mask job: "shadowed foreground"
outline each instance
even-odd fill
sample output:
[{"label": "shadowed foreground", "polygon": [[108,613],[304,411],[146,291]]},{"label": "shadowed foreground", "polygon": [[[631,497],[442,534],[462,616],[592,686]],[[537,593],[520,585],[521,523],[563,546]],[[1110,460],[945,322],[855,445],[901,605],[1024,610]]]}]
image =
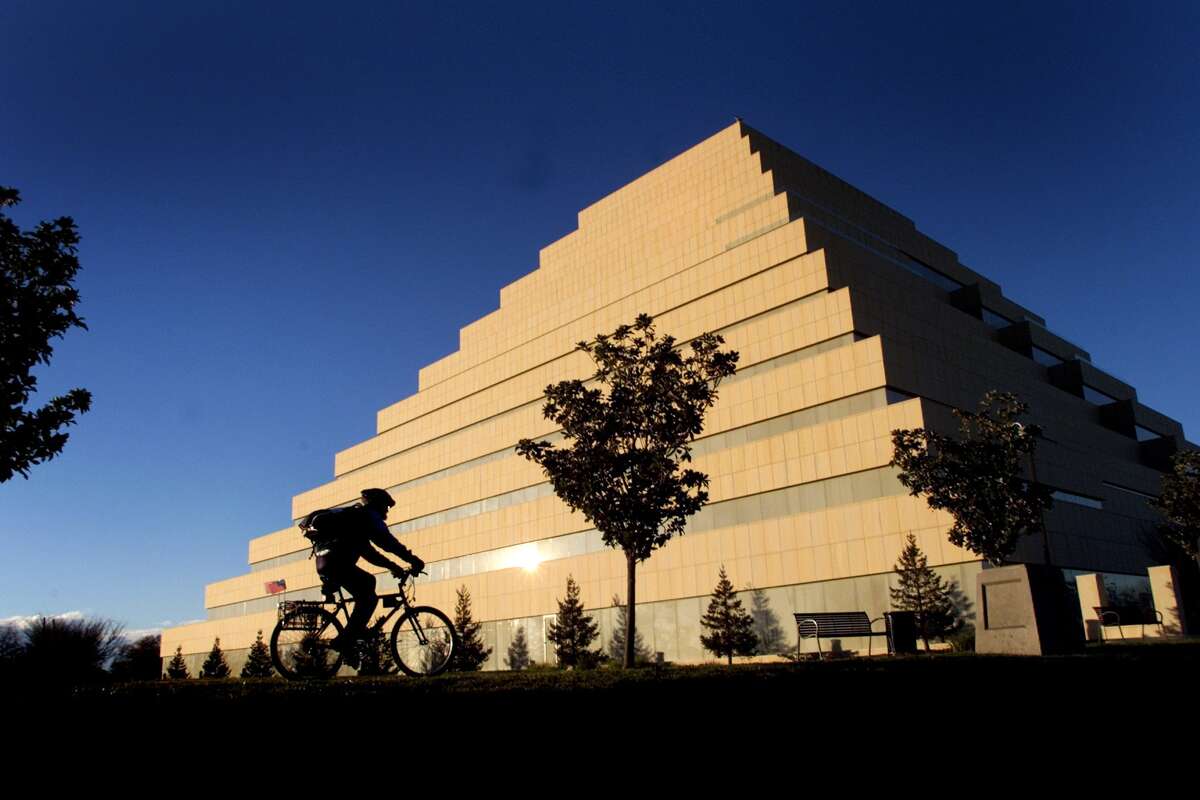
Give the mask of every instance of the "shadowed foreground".
[{"label": "shadowed foreground", "polygon": [[385,711],[396,707],[418,716],[427,711],[481,712],[515,708],[555,710],[593,708],[643,710],[668,704],[684,710],[694,703],[730,705],[750,714],[791,707],[892,705],[899,698],[919,693],[926,703],[940,703],[949,697],[1009,697],[1060,702],[1063,690],[1079,698],[1138,699],[1150,691],[1157,697],[1178,692],[1180,702],[1195,696],[1190,687],[1200,669],[1200,640],[1160,644],[1092,646],[1084,655],[1035,658],[967,654],[772,664],[565,671],[549,670],[454,674],[424,680],[399,677],[334,679],[329,681],[289,682],[280,679],[136,682],[77,688],[66,694],[53,693],[59,702],[80,710],[112,712],[133,709],[228,712],[243,708],[304,712],[336,708],[340,713]]}]

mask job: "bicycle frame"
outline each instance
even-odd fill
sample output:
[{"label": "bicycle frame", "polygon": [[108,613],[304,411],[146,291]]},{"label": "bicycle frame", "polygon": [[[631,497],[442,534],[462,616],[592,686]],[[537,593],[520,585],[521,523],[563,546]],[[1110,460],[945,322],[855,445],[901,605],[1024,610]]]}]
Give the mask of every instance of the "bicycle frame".
[{"label": "bicycle frame", "polygon": [[[399,583],[398,591],[393,593],[377,595],[377,599],[382,606],[391,609],[386,615],[379,618],[367,628],[368,632],[375,630],[382,630],[391,619],[402,609],[406,615],[412,608],[406,589],[406,583],[413,576],[409,576]],[[350,613],[349,605],[352,600],[348,600],[341,586],[337,587],[335,600],[331,599],[334,595],[326,595],[323,601],[302,601],[325,607],[333,606],[332,614],[336,619],[341,613],[343,628],[349,625]],[[414,617],[412,623],[413,632],[422,646],[428,643],[425,633],[419,626]]]}]

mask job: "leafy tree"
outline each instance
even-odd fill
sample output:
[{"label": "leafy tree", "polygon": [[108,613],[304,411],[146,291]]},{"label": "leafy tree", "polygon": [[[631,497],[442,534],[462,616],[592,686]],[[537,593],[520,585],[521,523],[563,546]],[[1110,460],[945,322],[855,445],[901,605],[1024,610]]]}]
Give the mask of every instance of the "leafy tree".
[{"label": "leafy tree", "polygon": [[1163,538],[1193,558],[1200,557],[1200,451],[1189,450],[1176,453],[1172,460],[1172,470],[1163,476],[1161,496],[1151,504],[1166,518],[1166,523],[1160,528]]},{"label": "leafy tree", "polygon": [[230,674],[230,670],[225,656],[219,645],[219,638],[215,638],[213,647],[202,666],[199,678],[220,679],[227,678]]},{"label": "leafy tree", "polygon": [[898,478],[915,495],[925,495],[930,508],[948,510],[955,520],[948,537],[951,542],[999,565],[1013,552],[1020,537],[1041,527],[1043,514],[1051,505],[1050,489],[1022,477],[1025,459],[1032,459],[1040,431],[1036,426],[1019,423],[1018,418],[1029,410],[1014,394],[992,391],[985,395],[976,412],[953,410],[959,421],[959,437],[951,437],[926,428],[892,431],[894,454],[892,464],[902,470]]},{"label": "leafy tree", "polygon": [[513,640],[508,649],[505,663],[510,670],[519,671],[528,668],[531,662],[525,630],[524,626],[519,626]]},{"label": "leafy tree", "polygon": [[367,676],[378,676],[392,674],[396,671],[396,666],[392,658],[387,637],[382,625],[379,621],[367,629],[366,635],[360,646],[361,656],[361,662],[357,674]]},{"label": "leafy tree", "polygon": [[[735,371],[738,353],[721,351],[722,337],[708,332],[691,340],[691,354],[685,357],[672,336],[657,337],[650,315],[640,314],[633,325],[620,325],[614,332],[577,345],[595,361],[594,381],[608,389],[590,388],[581,379],[561,382],[546,388],[543,416],[559,425],[570,447],[556,449],[548,442],[522,439],[516,452],[541,465],[559,498],[597,527],[607,546],[622,549],[626,557],[629,629],[636,632],[636,565],[676,535],[683,533],[687,519],[707,502],[708,475],[680,466],[691,461],[690,442],[702,431],[705,412],[715,403],[718,383]],[[627,637],[624,666],[633,666],[635,637]]]},{"label": "leafy tree", "polygon": [[0,412],[0,484],[19,474],[28,479],[30,467],[56,457],[62,450],[69,436],[62,429],[74,422],[76,415],[90,410],[91,394],[83,389],[74,389],[33,411],[25,408],[38,384],[31,371],[39,364],[47,365],[53,352],[50,339],[62,337],[71,327],[87,328],[74,309],[80,298],[73,284],[79,265],[77,257],[78,233],[70,216],[42,223],[29,231],[22,231],[3,211],[21,202],[18,190],[0,186],[0,299]]},{"label": "leafy tree", "polygon": [[258,630],[255,642],[251,645],[247,659],[240,673],[241,678],[269,678],[275,673],[267,645],[263,640],[262,630]]},{"label": "leafy tree", "polygon": [[166,673],[166,677],[173,680],[178,680],[189,679],[190,677],[186,662],[182,653],[182,647],[180,644],[168,665]]},{"label": "leafy tree", "polygon": [[592,617],[584,614],[584,608],[580,596],[578,585],[570,575],[567,580],[566,599],[558,601],[558,611],[555,622],[547,623],[547,640],[554,644],[559,667],[586,667],[595,665],[595,658],[589,654],[590,645],[599,634],[599,626],[593,622]]},{"label": "leafy tree", "polygon": [[732,584],[727,577],[724,566],[719,570],[719,580],[714,590],[707,610],[701,619],[701,625],[711,632],[707,635],[701,634],[701,645],[718,657],[725,655],[732,666],[734,654],[746,656],[753,655],[758,647],[758,639],[754,632],[754,619],[743,609],[741,601],[736,595]]},{"label": "leafy tree", "polygon": [[770,603],[765,591],[761,589],[753,589],[751,596],[751,616],[754,621],[754,630],[758,643],[757,653],[772,655],[781,654],[789,649],[784,632],[775,613],[770,607]]},{"label": "leafy tree", "polygon": [[110,620],[91,618],[37,617],[24,629],[21,659],[31,678],[40,682],[64,684],[74,684],[100,680],[104,675],[104,669],[122,650],[124,643],[120,625]]},{"label": "leafy tree", "polygon": [[929,648],[929,635],[943,637],[955,627],[957,611],[951,597],[950,588],[936,572],[928,566],[927,557],[919,547],[913,534],[909,533],[906,544],[895,567],[899,577],[896,588],[890,589],[892,604],[897,610],[914,612],[916,622],[927,652]]},{"label": "leafy tree", "polygon": [[[453,671],[479,671],[492,653],[492,648],[486,647],[480,637],[482,623],[473,622],[470,593],[465,585],[457,590],[457,599],[455,611],[454,626],[459,635],[459,646],[452,655],[449,669]],[[431,653],[431,656],[439,655]]]},{"label": "leafy tree", "polygon": [[[625,644],[629,628],[629,618],[627,607],[622,604],[618,595],[614,595],[612,599],[613,605],[617,610],[616,621],[613,633],[608,645],[607,651],[610,658],[623,661],[626,648]],[[634,631],[634,653],[635,663],[649,662],[653,658],[650,650],[644,643],[640,631]]]},{"label": "leafy tree", "polygon": [[113,662],[110,671],[115,679],[127,681],[142,680],[158,680],[161,676],[161,636],[156,634],[141,637],[131,643],[126,644],[121,653]]}]

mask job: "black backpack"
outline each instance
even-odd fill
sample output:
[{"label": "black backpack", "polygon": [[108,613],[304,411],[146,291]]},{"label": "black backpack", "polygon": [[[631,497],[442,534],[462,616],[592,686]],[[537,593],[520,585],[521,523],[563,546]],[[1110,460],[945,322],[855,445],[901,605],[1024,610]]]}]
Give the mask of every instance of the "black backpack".
[{"label": "black backpack", "polygon": [[301,520],[298,526],[305,536],[312,544],[311,557],[321,551],[332,549],[345,540],[360,527],[358,520],[359,505],[332,509],[320,509],[312,512]]}]

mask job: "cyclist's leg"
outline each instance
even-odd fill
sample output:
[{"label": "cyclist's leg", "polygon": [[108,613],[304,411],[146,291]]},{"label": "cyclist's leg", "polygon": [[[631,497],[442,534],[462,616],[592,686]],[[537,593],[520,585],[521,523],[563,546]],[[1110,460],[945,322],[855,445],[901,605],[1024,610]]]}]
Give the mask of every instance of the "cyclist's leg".
[{"label": "cyclist's leg", "polygon": [[373,575],[352,565],[338,572],[337,580],[351,595],[354,601],[354,608],[350,616],[344,635],[348,639],[357,639],[363,636],[378,603],[378,598],[375,592],[376,580]]}]

